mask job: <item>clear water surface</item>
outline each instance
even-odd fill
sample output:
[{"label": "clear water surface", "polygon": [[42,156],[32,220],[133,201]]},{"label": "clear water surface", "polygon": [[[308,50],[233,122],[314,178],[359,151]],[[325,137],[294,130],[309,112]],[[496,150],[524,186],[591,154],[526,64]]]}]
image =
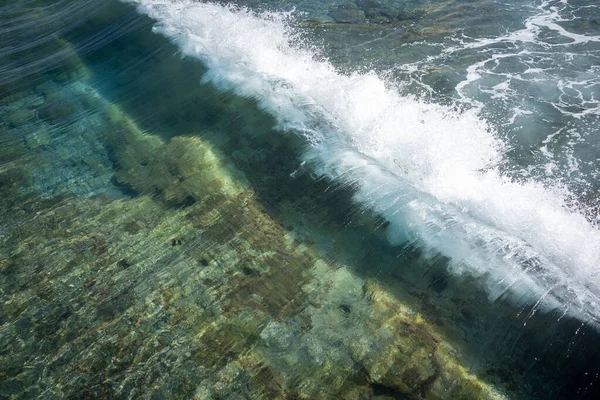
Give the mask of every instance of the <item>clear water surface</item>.
[{"label": "clear water surface", "polygon": [[441,398],[590,399],[598,397],[600,292],[600,139],[600,5],[585,0],[443,1],[245,1],[139,0],[123,1],[21,0],[0,2],[0,358],[0,397],[5,398],[189,398],[201,399],[278,398],[334,399]]}]

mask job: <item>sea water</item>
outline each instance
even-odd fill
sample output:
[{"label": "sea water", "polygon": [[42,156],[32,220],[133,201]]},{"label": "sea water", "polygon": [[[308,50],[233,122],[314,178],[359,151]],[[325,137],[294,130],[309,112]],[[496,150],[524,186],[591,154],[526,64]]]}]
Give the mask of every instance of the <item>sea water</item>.
[{"label": "sea water", "polygon": [[[4,89],[3,147],[9,149],[3,172],[18,170],[18,156],[34,164],[28,179],[13,182],[4,219],[9,227],[14,203],[101,195],[114,203],[147,194],[171,207],[195,208],[208,202],[203,192],[233,197],[251,189],[270,215],[335,263],[351,265],[365,277],[398,283],[396,297],[415,307],[461,348],[468,368],[513,398],[593,398],[598,372],[597,344],[600,286],[599,182],[600,9],[590,1],[554,1],[469,2],[331,1],[216,2],[140,0],[124,2],[20,2],[4,5],[2,84]],[[4,284],[23,297],[34,268],[15,273],[22,256],[21,244],[10,244],[18,234],[6,228]],[[136,123],[141,133],[169,144],[133,162],[154,139],[133,141],[106,122],[111,101]],[[96,308],[100,320],[109,320],[143,302],[140,288],[134,295],[124,288],[111,296],[126,303]],[[248,278],[268,273],[256,252],[218,264],[218,271],[235,265]],[[271,324],[254,327],[266,348],[277,348],[270,337],[297,337],[290,321],[285,328]],[[23,307],[42,328],[48,319],[68,325],[77,313]],[[222,165],[230,178],[215,180],[168,156]],[[310,368],[319,358],[286,364],[266,350],[260,354],[284,377],[288,368]],[[17,337],[11,327],[24,319],[10,309],[12,290],[5,289],[5,336],[9,342]],[[336,339],[326,332],[337,322],[311,316],[321,346],[331,346]],[[15,368],[7,371],[7,395],[23,396],[28,386]],[[230,273],[209,278],[211,290],[239,292]],[[93,395],[142,393],[125,389],[126,373]],[[367,372],[375,395],[403,393],[397,386],[378,383],[374,370]],[[215,150],[215,156],[198,143],[199,154],[183,153],[179,140],[199,138]],[[234,233],[250,229],[223,221],[215,237],[243,241]],[[43,254],[45,240],[24,239],[38,264],[54,253]],[[145,276],[143,268],[127,278],[136,284],[162,276],[159,269]],[[282,386],[310,387],[311,372],[304,372]],[[50,212],[38,205],[17,220],[33,227],[35,215]],[[351,293],[358,285],[342,273],[334,286]],[[198,248],[199,242],[182,243],[171,227],[173,247]],[[174,257],[168,260],[163,275],[183,271]],[[187,378],[190,396],[208,378]],[[340,306],[341,314],[350,312],[355,301],[351,294]],[[273,296],[284,295],[291,288],[274,283]],[[97,236],[88,233],[91,249],[103,248]],[[66,350],[65,344],[42,351],[45,355]],[[31,339],[34,347],[46,340],[40,333]],[[213,231],[202,221],[198,235]],[[279,352],[303,352],[288,344]],[[132,264],[129,257],[114,261],[120,266]],[[159,332],[164,328],[158,320],[149,330]],[[171,385],[165,372],[152,371]],[[337,396],[321,387],[325,399]],[[54,390],[51,381],[39,396]],[[232,357],[225,348],[216,358]],[[335,350],[344,353],[350,346],[345,343]],[[81,338],[81,326],[69,332]],[[309,390],[300,395],[309,398],[316,394]],[[203,254],[199,264],[211,264]],[[230,208],[225,214],[241,218]]]}]

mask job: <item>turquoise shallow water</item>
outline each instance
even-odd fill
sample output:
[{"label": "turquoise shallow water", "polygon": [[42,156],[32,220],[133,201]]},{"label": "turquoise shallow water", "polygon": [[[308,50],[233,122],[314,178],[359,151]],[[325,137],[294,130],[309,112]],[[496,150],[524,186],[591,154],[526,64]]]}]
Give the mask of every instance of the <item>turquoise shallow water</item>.
[{"label": "turquoise shallow water", "polygon": [[2,224],[0,228],[0,396],[7,398],[449,398],[596,398],[600,364],[598,342],[598,105],[600,31],[597,6],[583,2],[371,2],[236,2],[248,8],[201,2],[140,1],[136,2],[22,1],[0,3],[2,60],[0,67],[0,175]]}]

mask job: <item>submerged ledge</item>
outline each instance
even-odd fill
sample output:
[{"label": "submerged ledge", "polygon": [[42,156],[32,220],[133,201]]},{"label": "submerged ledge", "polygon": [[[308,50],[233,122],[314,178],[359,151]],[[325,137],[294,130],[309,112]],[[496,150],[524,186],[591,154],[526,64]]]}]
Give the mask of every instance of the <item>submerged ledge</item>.
[{"label": "submerged ledge", "polygon": [[[5,92],[13,95],[0,100],[0,189],[0,297],[0,397],[81,397],[316,398],[467,398],[501,388],[516,398],[572,398],[572,393],[591,393],[597,367],[597,333],[592,327],[562,314],[538,312],[526,297],[512,302],[504,296],[492,303],[476,278],[449,274],[445,257],[423,260],[417,248],[388,245],[385,221],[352,203],[352,189],[310,176],[311,168],[299,166],[303,144],[293,135],[274,129],[274,121],[250,99],[244,99],[197,82],[205,71],[200,63],[179,56],[175,47],[151,32],[152,21],[111,0],[84,17],[64,36],[78,45],[76,53],[67,42],[54,36],[48,52],[60,54],[50,71],[32,69]],[[370,31],[375,29],[340,25],[328,33]],[[32,52],[27,60],[45,59]],[[127,29],[113,34],[116,25]]]},{"label": "submerged ledge", "polygon": [[[192,135],[163,138],[144,132],[115,105],[108,103],[84,80],[90,73],[81,65],[71,74],[43,84],[4,104],[2,112],[10,124],[2,135],[19,130],[26,140],[3,154],[1,208],[3,219],[0,252],[0,278],[2,293],[0,340],[2,344],[0,395],[11,397],[191,397],[205,399],[238,396],[245,398],[360,398],[407,396],[411,398],[498,399],[503,395],[467,371],[454,347],[423,316],[399,301],[375,280],[361,277],[345,264],[327,262],[318,250],[281,225],[262,207],[242,173],[226,162],[206,141]],[[81,165],[72,165],[73,151],[83,160]],[[57,132],[55,124],[66,122],[66,132]],[[23,110],[39,110],[24,116]],[[47,115],[40,110],[53,107]]]}]

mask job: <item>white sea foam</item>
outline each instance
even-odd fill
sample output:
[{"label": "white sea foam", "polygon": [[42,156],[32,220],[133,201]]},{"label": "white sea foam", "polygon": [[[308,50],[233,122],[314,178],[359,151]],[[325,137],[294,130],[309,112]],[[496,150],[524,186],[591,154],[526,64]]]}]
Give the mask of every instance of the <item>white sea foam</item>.
[{"label": "white sea foam", "polygon": [[[444,48],[437,54],[407,65],[400,64],[394,68],[404,71],[407,77],[428,90],[431,77],[426,75],[424,82],[420,82],[420,75],[410,71],[423,70],[439,65],[456,64],[456,60],[474,60],[469,64],[453,69],[462,75],[462,80],[455,82],[455,93],[447,93],[461,103],[480,110],[514,146],[514,160],[528,165],[508,172],[511,176],[534,176],[553,187],[557,179],[580,197],[592,202],[597,195],[599,183],[598,154],[600,111],[600,71],[597,66],[600,60],[599,29],[585,22],[600,15],[600,4],[582,5],[586,0],[530,0],[522,2],[494,2],[500,10],[508,11],[516,17],[507,18],[506,25],[514,27],[499,35],[487,35],[485,30],[467,28],[446,39]],[[594,218],[593,213],[587,210],[588,218]]]},{"label": "white sea foam", "polygon": [[[553,71],[557,66],[554,62],[558,52],[565,65],[558,62],[560,68],[568,68],[568,64],[582,57],[589,56],[589,51],[578,52],[570,50],[589,44],[600,43],[600,35],[585,35],[568,31],[560,23],[570,22],[578,18],[572,15],[573,11],[588,8],[598,11],[599,5],[581,6],[573,6],[566,0],[544,0],[535,2],[530,7],[535,12],[525,19],[523,28],[496,37],[464,38],[458,40],[458,45],[446,47],[440,55],[447,57],[466,50],[478,49],[490,55],[467,68],[467,77],[457,85],[456,89],[462,101],[482,106],[465,93],[465,88],[476,83],[486,76],[501,76],[509,83],[513,81],[549,81],[553,87],[557,79]],[[586,77],[582,76],[567,82],[559,82],[559,90],[568,87],[575,91],[581,108],[574,112],[569,110],[570,102],[561,100],[553,103],[560,112],[578,118],[588,115],[600,115],[600,103],[595,94],[600,86],[597,74],[590,74]],[[503,59],[517,59],[530,67],[523,73],[497,72],[498,62]],[[546,64],[553,67],[539,68],[531,66],[540,63],[540,59]],[[549,31],[555,37],[561,40],[548,39]],[[525,56],[536,56],[531,60],[527,61]],[[497,94],[492,93],[492,96],[504,97],[502,93]],[[499,44],[505,45],[499,48]]]},{"label": "white sea foam", "polygon": [[451,269],[457,273],[475,275],[487,284],[491,299],[508,292],[516,299],[528,298],[531,306],[561,309],[582,318],[596,320],[600,314],[598,307],[599,286],[600,234],[581,214],[568,209],[565,198],[570,194],[558,185],[550,187],[531,181],[516,181],[503,176],[498,167],[508,147],[475,112],[463,112],[401,96],[392,86],[373,73],[340,74],[327,62],[317,60],[313,52],[294,44],[298,40],[286,24],[287,14],[254,14],[249,11],[215,4],[190,1],[136,0],[140,10],[158,21],[155,29],[178,44],[184,54],[201,59],[210,70],[203,78],[219,86],[257,99],[264,109],[275,116],[283,129],[301,133],[312,145],[305,156],[319,173],[356,186],[356,201],[377,211],[390,221],[390,241],[397,242],[411,240],[423,243],[427,251],[440,252],[452,258]]}]

